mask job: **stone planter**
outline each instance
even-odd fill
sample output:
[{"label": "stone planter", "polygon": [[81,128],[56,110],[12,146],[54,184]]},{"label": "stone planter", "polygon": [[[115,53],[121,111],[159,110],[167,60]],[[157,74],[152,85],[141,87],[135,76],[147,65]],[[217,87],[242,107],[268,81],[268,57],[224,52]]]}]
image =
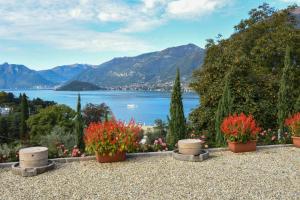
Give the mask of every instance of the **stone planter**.
[{"label": "stone planter", "polygon": [[126,160],[126,152],[117,152],[113,155],[111,156],[107,154],[105,155],[98,154],[96,151],[96,160],[100,163],[105,163],[118,162]]},{"label": "stone planter", "polygon": [[256,141],[248,141],[247,143],[243,143],[227,141],[228,143],[228,147],[232,152],[236,153],[247,152],[256,151]]},{"label": "stone planter", "polygon": [[42,167],[48,165],[48,148],[44,147],[28,147],[30,148],[25,148],[20,150],[19,153],[20,168],[27,168]]},{"label": "stone planter", "polygon": [[183,140],[179,140],[178,143],[178,150],[180,154],[189,155],[199,155],[201,153],[201,149],[202,143],[201,145],[201,140],[197,139],[185,139]]},{"label": "stone planter", "polygon": [[300,148],[300,137],[298,137],[292,136],[293,145],[298,148]]},{"label": "stone planter", "polygon": [[19,151],[19,163],[16,163],[12,165],[12,173],[18,175],[24,176],[26,177],[31,176],[35,176],[39,174],[43,173],[49,170],[54,169],[55,165],[56,164],[52,161],[48,160],[48,148],[44,147],[31,147],[27,148],[24,148]]}]

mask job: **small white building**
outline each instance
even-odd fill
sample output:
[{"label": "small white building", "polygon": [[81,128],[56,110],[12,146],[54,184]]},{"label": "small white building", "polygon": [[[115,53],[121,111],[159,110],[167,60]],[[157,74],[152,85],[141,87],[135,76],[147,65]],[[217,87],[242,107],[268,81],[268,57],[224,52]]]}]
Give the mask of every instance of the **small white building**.
[{"label": "small white building", "polygon": [[5,116],[9,114],[11,110],[11,108],[7,107],[0,107],[0,115]]}]

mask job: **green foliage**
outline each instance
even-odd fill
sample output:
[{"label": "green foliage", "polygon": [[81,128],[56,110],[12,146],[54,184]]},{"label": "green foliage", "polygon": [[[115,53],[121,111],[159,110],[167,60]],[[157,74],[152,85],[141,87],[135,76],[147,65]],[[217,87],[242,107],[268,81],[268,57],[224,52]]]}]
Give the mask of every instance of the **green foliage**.
[{"label": "green foliage", "polygon": [[83,152],[85,148],[84,139],[84,127],[83,120],[81,112],[81,101],[80,94],[78,94],[77,108],[76,117],[75,126],[75,130],[77,137],[77,141],[78,141],[77,145],[79,149]]},{"label": "green foliage", "polygon": [[90,103],[88,104],[87,104],[83,110],[83,118],[86,126],[93,122],[100,122],[107,121],[112,118],[113,115],[111,109],[104,103],[103,103],[99,105]]},{"label": "green foliage", "polygon": [[295,113],[300,112],[300,95],[299,95],[296,102],[294,106],[294,111]]},{"label": "green foliage", "polygon": [[16,143],[9,144],[3,143],[5,144],[0,145],[0,163],[5,162],[13,162],[18,160],[17,153],[22,146],[20,145],[22,144]]},{"label": "green foliage", "polygon": [[51,158],[62,157],[66,154],[69,154],[69,152],[64,152],[60,151],[63,149],[59,146],[64,144],[64,149],[68,150],[69,151],[76,145],[77,145],[77,136],[66,131],[63,127],[55,126],[49,134],[41,136],[39,142],[38,142],[40,145],[48,147],[49,157]]},{"label": "green foliage", "polygon": [[224,146],[226,143],[225,138],[221,131],[221,128],[220,128],[224,118],[228,116],[231,112],[233,104],[233,99],[231,95],[230,83],[231,77],[231,71],[229,71],[225,77],[225,85],[223,89],[223,93],[221,98],[219,101],[216,114],[215,124],[216,138],[216,142],[218,146]]},{"label": "green foliage", "polygon": [[293,98],[292,94],[292,85],[291,80],[290,78],[292,74],[291,53],[291,52],[289,45],[286,49],[284,64],[284,66],[282,74],[279,85],[278,100],[277,107],[278,111],[277,116],[278,126],[281,133],[283,132],[284,128],[284,122],[285,120],[291,112],[293,108],[293,107],[289,105],[293,105],[292,102]]},{"label": "green foliage", "polygon": [[178,68],[177,71],[175,82],[173,88],[170,106],[169,130],[167,136],[167,143],[172,147],[174,147],[178,140],[183,139],[186,137],[186,121],[184,115],[182,100],[181,88],[180,79],[180,73]]},{"label": "green foliage", "polygon": [[76,114],[75,113],[72,109],[65,105],[55,105],[39,110],[41,111],[37,114],[30,116],[28,120],[27,119],[27,124],[30,130],[30,139],[32,143],[38,143],[40,139],[41,136],[49,134],[53,129],[54,126],[58,126],[63,128],[64,132],[72,132],[74,129],[74,119]]},{"label": "green foliage", "polygon": [[291,8],[276,12],[265,3],[257,9],[250,10],[248,19],[242,21],[235,27],[236,31],[230,38],[217,41],[210,41],[203,66],[194,72],[191,87],[200,95],[200,106],[194,110],[190,115],[190,119],[196,128],[203,130],[207,130],[214,133],[216,118],[216,113],[220,99],[221,99],[224,85],[224,76],[229,70],[233,69],[231,77],[231,94],[234,98],[232,109],[232,113],[241,113],[252,114],[262,128],[276,128],[278,92],[279,86],[279,82],[284,64],[285,51],[287,45],[291,47],[291,56],[296,66],[292,69],[291,84],[292,91],[289,95],[293,106],[300,93],[299,87],[300,83],[300,69],[299,65],[300,55],[300,32],[295,27],[294,20],[289,13]]},{"label": "green foliage", "polygon": [[21,96],[21,113],[20,130],[20,139],[23,143],[29,139],[28,133],[28,129],[27,126],[26,121],[29,117],[29,113],[27,97],[25,93],[22,95]]}]

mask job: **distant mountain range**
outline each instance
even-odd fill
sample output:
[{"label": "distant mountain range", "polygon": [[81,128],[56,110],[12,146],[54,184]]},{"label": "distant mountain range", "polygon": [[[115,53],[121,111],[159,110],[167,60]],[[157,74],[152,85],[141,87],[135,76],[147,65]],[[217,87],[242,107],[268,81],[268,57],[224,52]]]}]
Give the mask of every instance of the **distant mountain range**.
[{"label": "distant mountain range", "polygon": [[102,88],[112,89],[125,87],[139,89],[145,89],[154,87],[158,87],[171,84],[175,76],[176,69],[180,68],[182,81],[185,83],[189,82],[193,70],[201,66],[203,62],[205,54],[205,50],[193,44],[179,46],[168,48],[164,50],[155,52],[147,53],[134,57],[125,57],[115,58],[109,61],[99,65],[77,64],[60,66],[47,70],[36,71],[30,69],[23,65],[10,64],[6,63],[0,65],[0,88],[5,89],[17,89],[40,88],[54,88],[78,80],[78,81],[91,83]]}]

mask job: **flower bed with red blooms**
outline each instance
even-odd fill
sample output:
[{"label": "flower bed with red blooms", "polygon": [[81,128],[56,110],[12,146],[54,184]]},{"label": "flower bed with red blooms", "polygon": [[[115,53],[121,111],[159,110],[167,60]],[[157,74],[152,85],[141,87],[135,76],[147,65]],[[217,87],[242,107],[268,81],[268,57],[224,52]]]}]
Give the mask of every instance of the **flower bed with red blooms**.
[{"label": "flower bed with red blooms", "polygon": [[295,114],[289,118],[285,120],[285,125],[289,127],[291,131],[293,136],[298,137],[300,137],[300,112],[299,112]]},{"label": "flower bed with red blooms", "polygon": [[136,123],[132,120],[128,125],[121,121],[112,120],[101,123],[91,123],[85,130],[85,136],[84,141],[85,139],[86,150],[91,153],[97,153],[101,155],[108,155],[112,156],[118,152],[133,152],[139,145],[139,134],[141,130],[141,126],[134,124]]},{"label": "flower bed with red blooms", "polygon": [[252,140],[256,140],[256,137],[258,133],[259,133],[261,129],[257,124],[255,120],[252,115],[247,116],[243,113],[239,114],[237,114],[231,115],[224,119],[224,120],[221,126],[221,129],[223,133],[229,141],[234,142],[238,142],[245,143]]}]

